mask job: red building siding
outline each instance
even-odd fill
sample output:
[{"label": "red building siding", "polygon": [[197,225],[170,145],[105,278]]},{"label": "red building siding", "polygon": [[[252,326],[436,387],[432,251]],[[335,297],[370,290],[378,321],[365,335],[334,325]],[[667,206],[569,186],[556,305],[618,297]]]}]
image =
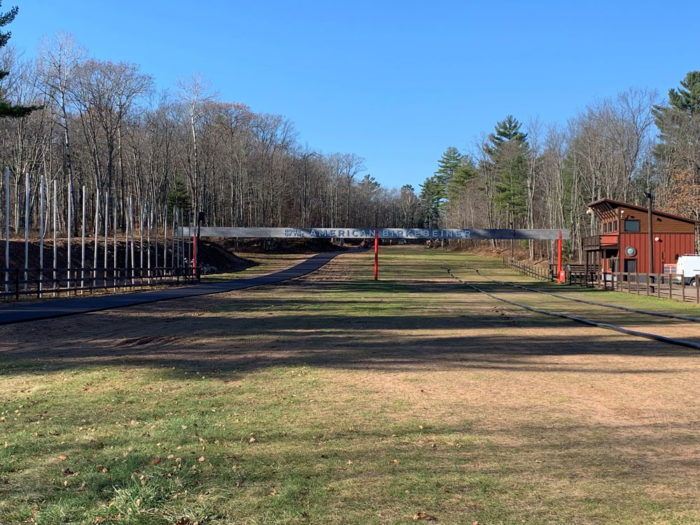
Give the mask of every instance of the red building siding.
[{"label": "red building siding", "polygon": [[[586,270],[598,266],[604,272],[611,271],[649,273],[649,254],[648,215],[649,211],[646,207],[609,199],[601,199],[589,204],[589,209],[595,213],[601,224],[599,235],[583,240],[583,247],[586,257]],[[695,252],[695,229],[700,222],[658,210],[653,210],[652,217],[653,238],[658,239],[653,243],[654,257],[653,267],[654,273],[663,273],[664,265],[675,263],[678,256]],[[626,253],[629,247],[634,255]],[[625,231],[632,228],[639,231]]]},{"label": "red building siding", "polygon": [[[654,235],[655,240],[654,245],[654,273],[663,273],[663,265],[676,263],[677,256],[694,252],[694,237],[684,233],[659,233]],[[629,233],[621,232],[619,238],[620,270],[624,272],[626,259],[636,259],[637,272],[647,273],[649,264],[649,238],[647,233]],[[631,257],[627,255],[626,250],[630,246],[636,248],[637,254]]]}]

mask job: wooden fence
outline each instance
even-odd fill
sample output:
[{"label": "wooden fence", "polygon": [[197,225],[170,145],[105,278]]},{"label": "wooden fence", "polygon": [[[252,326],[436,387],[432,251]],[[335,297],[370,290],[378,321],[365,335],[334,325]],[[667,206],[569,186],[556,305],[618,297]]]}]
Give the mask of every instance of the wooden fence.
[{"label": "wooden fence", "polygon": [[[595,268],[589,268],[587,275],[583,265],[565,265],[566,283],[597,287],[607,290],[611,290],[640,295],[660,297],[695,303],[700,305],[700,276],[696,276],[694,281],[690,285],[686,284],[681,275],[671,274],[653,274],[614,272],[600,272]],[[556,265],[550,264],[548,268],[539,267],[522,262],[503,258],[504,265],[516,270],[525,275],[543,280],[556,281]]]},{"label": "wooden fence", "polygon": [[[698,283],[700,276],[696,276],[696,280],[689,285],[681,275],[662,273],[655,273],[649,274],[643,273],[607,272],[589,271],[588,275],[579,267],[584,265],[566,265],[566,280],[568,284],[579,284],[601,288],[605,290],[611,290],[639,295],[644,295],[700,304],[700,287]],[[556,265],[550,264],[548,269],[518,261],[503,258],[503,264],[525,275],[547,281],[556,281]]]},{"label": "wooden fence", "polygon": [[525,275],[535,278],[552,281],[556,280],[556,265],[550,265],[546,268],[528,264],[521,261],[517,261],[513,259],[509,259],[503,258],[503,265],[516,270]]},{"label": "wooden fence", "polygon": [[601,288],[641,295],[661,297],[700,304],[700,276],[696,276],[691,285],[687,285],[681,275],[671,274],[651,274],[616,272],[603,272],[598,284]]},{"label": "wooden fence", "polygon": [[195,283],[199,281],[199,269],[181,266],[179,267],[123,268],[74,268],[70,269],[62,268],[26,269],[0,268],[0,296],[5,302],[28,297],[44,298],[62,295],[79,295],[100,291],[170,285]]}]

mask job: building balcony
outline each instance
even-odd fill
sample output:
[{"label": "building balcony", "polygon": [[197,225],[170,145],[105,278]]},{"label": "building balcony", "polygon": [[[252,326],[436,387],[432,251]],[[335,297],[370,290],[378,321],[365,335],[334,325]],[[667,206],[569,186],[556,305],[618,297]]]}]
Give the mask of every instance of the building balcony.
[{"label": "building balcony", "polygon": [[602,248],[611,248],[619,246],[619,234],[615,233],[616,234],[608,234],[583,237],[582,242],[584,251],[596,251]]},{"label": "building balcony", "polygon": [[597,236],[588,236],[582,238],[582,245],[584,251],[596,251],[600,249],[600,236],[596,235]]}]

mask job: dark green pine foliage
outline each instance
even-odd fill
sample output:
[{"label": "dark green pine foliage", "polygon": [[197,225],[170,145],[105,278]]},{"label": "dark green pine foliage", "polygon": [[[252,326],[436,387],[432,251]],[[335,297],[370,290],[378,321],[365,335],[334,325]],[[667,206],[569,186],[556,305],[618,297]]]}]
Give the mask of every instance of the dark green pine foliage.
[{"label": "dark green pine foliage", "polygon": [[509,114],[504,120],[498,123],[484,148],[492,172],[495,176],[495,191],[494,202],[497,208],[506,212],[516,227],[519,219],[525,216],[527,211],[527,163],[530,152],[526,133],[521,132],[521,123]]},{"label": "dark green pine foliage", "polygon": [[469,183],[478,177],[478,171],[473,161],[468,155],[463,155],[461,161],[461,163],[447,185],[447,198],[450,205],[457,203],[461,196],[467,191]]},{"label": "dark green pine foliage", "polygon": [[690,71],[680,83],[682,87],[678,90],[672,89],[669,90],[669,102],[670,106],[679,110],[692,114],[700,113],[700,71]]},{"label": "dark green pine foliage", "polygon": [[424,222],[424,226],[431,228],[439,225],[442,212],[442,207],[445,201],[446,195],[446,187],[438,175],[434,175],[425,180],[421,187],[420,199],[423,210]]},{"label": "dark green pine foliage", "polygon": [[439,182],[445,185],[449,184],[449,183],[456,174],[462,164],[463,156],[455,147],[448,147],[438,162],[438,169],[435,174]]},{"label": "dark green pine foliage", "polygon": [[186,185],[182,180],[178,178],[171,183],[167,196],[167,207],[169,216],[172,216],[172,210],[176,207],[184,212],[186,217],[191,209],[191,199]]},{"label": "dark green pine foliage", "polygon": [[[25,116],[37,109],[40,109],[41,106],[25,106],[13,105],[6,101],[0,99],[0,117],[12,117],[16,118]],[[18,13],[18,7],[15,6],[5,13],[0,13],[0,28],[12,22]],[[6,45],[11,37],[11,33],[0,31],[0,48]],[[0,70],[0,81],[7,76],[10,72]],[[2,4],[2,0],[0,0],[0,8]]]},{"label": "dark green pine foliage", "polygon": [[681,87],[677,90],[671,88],[668,94],[669,98],[668,105],[656,105],[651,109],[658,129],[660,141],[655,150],[655,156],[661,161],[675,157],[674,153],[677,148],[687,145],[688,141],[697,142],[697,136],[694,132],[700,118],[700,71],[690,71],[680,83]]},{"label": "dark green pine foliage", "polygon": [[464,156],[454,147],[448,147],[438,162],[438,170],[421,185],[421,192],[420,197],[423,209],[425,226],[430,227],[435,227],[439,225],[448,194],[448,186],[458,173]]}]

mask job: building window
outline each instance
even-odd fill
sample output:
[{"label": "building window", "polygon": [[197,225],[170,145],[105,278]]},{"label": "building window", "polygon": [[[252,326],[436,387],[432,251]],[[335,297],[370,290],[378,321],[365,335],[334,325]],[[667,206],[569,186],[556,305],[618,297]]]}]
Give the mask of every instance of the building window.
[{"label": "building window", "polygon": [[624,228],[625,232],[639,232],[640,230],[640,222],[641,221],[637,220],[626,219],[624,222]]}]

